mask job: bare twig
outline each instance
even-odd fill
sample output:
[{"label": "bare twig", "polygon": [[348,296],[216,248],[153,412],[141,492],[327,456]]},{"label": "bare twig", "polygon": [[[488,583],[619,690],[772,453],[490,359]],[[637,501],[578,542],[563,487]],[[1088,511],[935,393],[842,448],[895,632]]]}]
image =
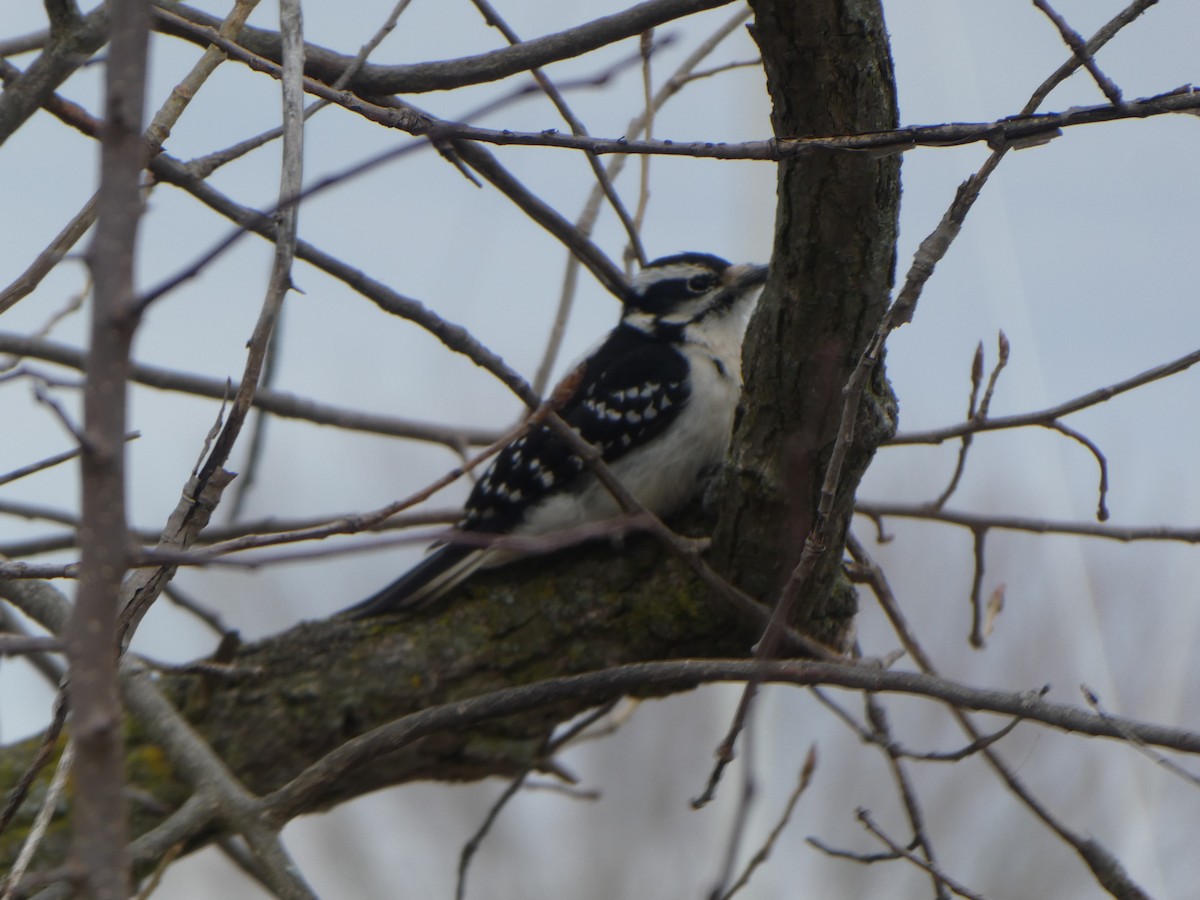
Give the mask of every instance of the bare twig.
[{"label": "bare twig", "polygon": [[868,501],[859,501],[855,511],[876,521],[889,516],[944,522],[971,529],[991,529],[1021,531],[1037,534],[1063,534],[1098,538],[1123,542],[1159,541],[1200,544],[1200,528],[1177,528],[1166,526],[1108,526],[1085,522],[1075,522],[993,514],[979,514],[942,510],[932,510],[926,505],[917,505]]},{"label": "bare twig", "polygon": [[[1007,363],[1009,354],[1009,343],[1002,330],[999,335],[999,354],[997,363],[990,376],[982,399],[976,407],[979,389],[982,383],[983,361],[983,349],[982,342],[978,345],[973,362],[971,376],[971,391],[969,397],[967,416],[969,422],[986,420],[999,375]],[[974,432],[969,432],[963,435],[955,470],[947,487],[932,504],[934,509],[941,509],[953,494],[957,487],[965,470],[966,459],[972,442]]]},{"label": "bare twig", "polygon": [[[77,458],[82,453],[78,447],[49,457],[0,475],[0,486]],[[141,437],[140,432],[134,431],[129,433],[124,437],[128,442]]]},{"label": "bare twig", "polygon": [[0,900],[13,900],[24,874],[49,826],[57,805],[71,772],[74,754],[72,742],[68,741],[63,749],[53,776],[43,798],[42,803],[28,832],[10,872],[5,880],[3,895],[0,893]]},{"label": "bare twig", "polygon": [[[303,93],[300,85],[304,59],[299,5],[291,0],[281,3],[280,18],[284,44],[281,78],[284,133],[278,212],[275,218],[274,259],[265,297],[253,332],[247,344],[247,358],[241,381],[230,405],[228,417],[207,457],[186,485],[184,495],[164,530],[160,545],[173,550],[187,548],[204,527],[232,475],[223,470],[251,407],[284,298],[291,287],[291,269],[296,249],[299,205],[281,202],[300,194],[302,171],[303,123]],[[175,571],[170,565],[157,570],[141,572],[125,586],[125,600],[121,615],[121,643],[126,647],[140,621]]]},{"label": "bare twig", "polygon": [[[254,394],[253,405],[278,416],[356,431],[437,443],[456,448],[463,444],[484,445],[491,443],[497,436],[496,430],[467,426],[462,428],[425,423],[343,408],[280,391],[260,390]],[[227,396],[230,386],[226,380],[195,375],[134,362],[130,371],[130,380],[145,386],[222,400]],[[82,351],[59,343],[0,332],[0,351],[48,361],[80,371],[84,371],[86,356]],[[235,382],[232,387],[235,392],[241,386]]]},{"label": "bare twig", "polygon": [[996,731],[953,751],[941,752],[936,751],[918,752],[905,747],[888,734],[881,734],[862,725],[822,689],[814,687],[810,691],[821,704],[825,706],[858,735],[863,742],[885,746],[889,753],[895,754],[899,758],[905,758],[917,761],[954,763],[966,758],[997,742],[1009,734],[1021,722],[1020,718],[1015,718],[1006,725]]},{"label": "bare twig", "polygon": [[33,636],[18,634],[12,634],[0,633],[0,656],[18,656],[39,653],[48,653],[61,652],[62,648],[61,642],[55,638]]},{"label": "bare twig", "polygon": [[[459,59],[396,66],[366,65],[345,87],[359,94],[374,95],[439,91],[494,81],[563,59],[579,57],[591,51],[640,34],[655,27],[704,10],[726,5],[732,0],[648,0],[612,15],[594,19],[556,34],[530,39],[514,46]],[[159,15],[157,29],[197,43],[204,43],[203,28],[214,28],[220,20],[182,4],[170,3],[170,7],[178,16]],[[354,59],[312,44],[305,44],[306,74],[329,84],[335,83]],[[279,34],[255,28],[244,28],[236,40],[253,54],[277,62],[281,59]],[[181,27],[179,17],[202,28]]]},{"label": "bare twig", "polygon": [[[1094,55],[1120,31],[1139,17],[1151,7],[1157,4],[1158,0],[1135,0],[1119,12],[1095,33],[1084,46],[1085,55]],[[1075,53],[1041,84],[1031,97],[1030,104],[1025,108],[1037,108],[1053,89],[1079,68],[1083,58],[1079,53]]]},{"label": "bare twig", "polygon": [[[526,783],[535,766],[530,766],[514,778],[490,808],[477,830],[464,845],[461,851],[457,873],[455,900],[464,900],[466,888],[466,879],[472,859],[502,810]],[[580,735],[593,724],[607,715],[616,704],[615,699],[581,717],[563,732],[548,739],[538,756],[541,760],[547,760]]]},{"label": "bare twig", "polygon": [[[58,657],[58,650],[53,653],[32,652],[26,655],[25,659],[43,678],[52,689],[57,690],[65,675],[65,665]],[[27,628],[9,608],[6,604],[0,603],[0,632],[12,636],[30,636]]]},{"label": "bare twig", "polygon": [[[749,18],[751,11],[747,8],[736,13],[696,47],[683,61],[651,99],[649,108],[631,120],[625,128],[625,135],[633,139],[646,131],[655,110],[659,109],[685,86],[696,67]],[[559,305],[554,318],[543,356],[532,383],[536,393],[544,395],[560,350],[562,338],[573,303],[580,266],[578,259],[569,253],[564,273]],[[597,185],[592,191],[575,223],[575,227],[583,234],[590,235],[597,219],[604,194]],[[627,156],[617,155],[608,164],[606,170],[608,178],[614,182],[624,168]]]},{"label": "bare twig", "polygon": [[0,835],[6,831],[20,808],[25,801],[37,777],[53,757],[66,720],[65,692],[61,689],[57,691],[50,722],[43,733],[33,757],[15,783],[9,790],[5,798],[4,806],[0,811]]},{"label": "bare twig", "polygon": [[956,894],[969,900],[983,900],[982,896],[972,891],[945,874],[932,859],[923,859],[893,840],[874,823],[868,811],[860,808],[856,814],[867,830],[885,844],[896,857],[904,859],[929,873],[939,887],[944,885]]},{"label": "bare twig", "polygon": [[1076,58],[1092,77],[1105,95],[1114,106],[1121,106],[1123,102],[1121,91],[1099,68],[1082,36],[1072,28],[1060,14],[1051,7],[1047,0],[1033,0],[1033,4],[1049,18],[1059,31],[1064,41],[1074,54]]},{"label": "bare twig", "polygon": [[815,771],[817,758],[815,745],[811,745],[799,774],[798,782],[790,796],[776,824],[760,848],[749,861],[740,876],[720,898],[720,900],[729,900],[748,884],[755,871],[766,862],[779,838],[788,824],[799,800],[807,788]]},{"label": "bare twig", "polygon": [[[983,748],[982,753],[987,763],[1013,794],[1051,831],[1075,851],[1088,867],[1098,884],[1115,897],[1125,900],[1148,900],[1147,896],[1129,877],[1120,862],[1097,840],[1083,837],[1070,829],[1030,792],[992,748]],[[910,630],[884,574],[856,541],[848,541],[847,547],[869,576],[868,581],[884,612],[904,647],[923,672],[936,676],[937,670]],[[950,704],[950,711],[964,731],[976,742],[983,736],[965,711],[970,705]],[[1028,702],[1034,705],[1041,703],[1040,699],[1029,695]],[[1014,714],[1023,715],[1024,710],[1014,710]]]},{"label": "bare twig", "polygon": [[933,846],[925,827],[924,815],[902,755],[895,750],[889,721],[884,707],[877,695],[868,693],[863,697],[867,717],[880,740],[878,744],[883,750],[907,816],[913,836],[909,845],[911,849],[920,848],[932,878],[934,894],[939,900],[947,900],[946,882],[937,870],[937,862]]},{"label": "bare twig", "polygon": [[[1200,787],[1200,776],[1189,771],[1163,755],[1152,750],[1135,734],[1118,727],[1118,731],[1122,733],[1136,750],[1167,771],[1188,782],[1193,786]],[[1110,718],[1101,705],[1099,697],[1095,692],[1086,685],[1080,685],[1081,692],[1089,706],[1098,714],[1103,717]]]},{"label": "bare twig", "polygon": [[49,40],[51,31],[47,28],[24,35],[0,40],[0,57],[14,56],[44,48]]},{"label": "bare twig", "polygon": [[972,529],[973,545],[973,571],[970,595],[970,602],[972,613],[972,621],[969,641],[974,648],[981,649],[985,645],[983,604],[981,595],[985,565],[987,528],[982,528]]},{"label": "bare twig", "polygon": [[1088,449],[1096,460],[1099,468],[1098,500],[1096,518],[1101,522],[1107,521],[1109,514],[1106,503],[1108,487],[1108,476],[1107,459],[1097,445],[1090,439],[1081,433],[1057,420],[1051,420],[1043,426],[1071,438]]},{"label": "bare twig", "polygon": [[738,792],[736,806],[732,815],[722,865],[715,883],[707,894],[708,900],[720,900],[726,893],[726,888],[732,878],[742,842],[744,839],[751,809],[758,790],[755,774],[754,731],[749,722],[745,732],[743,762],[741,768],[741,784]]},{"label": "bare twig", "polygon": [[[0,293],[0,314],[32,291],[66,255],[95,221],[96,208],[94,195],[62,230],[55,239],[16,280]],[[204,82],[225,58],[223,53],[210,46],[183,81],[177,85],[145,131],[147,156],[151,155],[161,147],[173,127]],[[227,37],[235,35],[259,0],[237,0],[233,9],[220,24],[219,33]]]},{"label": "bare twig", "polygon": [[[639,44],[642,56],[642,82],[643,104],[642,120],[644,124],[643,130],[647,138],[653,138],[656,107],[655,106],[652,85],[650,48],[652,39],[652,32],[646,32],[641,37]],[[650,158],[647,154],[639,159],[639,181],[637,206],[635,215],[636,227],[640,229],[647,213],[650,194]],[[632,245],[627,249],[626,262],[631,262],[635,257],[645,264],[644,253],[636,253],[639,249]]]},{"label": "bare twig", "polygon": [[492,805],[474,834],[465,843],[460,853],[457,871],[455,895],[456,900],[463,900],[466,895],[466,879],[472,859],[505,805],[517,794],[533,770],[527,769],[511,780],[502,793]]},{"label": "bare twig", "polygon": [[1173,360],[1116,383],[1094,390],[1046,409],[1018,415],[981,420],[973,419],[958,425],[921,432],[901,432],[888,441],[888,445],[913,444],[936,444],[968,433],[1042,425],[1083,409],[1101,404],[1119,395],[1187,370],[1200,362],[1200,350],[1195,350]]},{"label": "bare twig", "polygon": [[[637,225],[626,209],[597,155],[592,153],[585,153],[586,157],[599,186],[625,230],[632,253],[639,263],[644,265],[646,260]],[[583,122],[575,115],[554,83],[537,67],[529,70],[536,82],[569,126],[574,135],[587,136],[588,132]],[[488,24],[498,29],[512,46],[521,43],[520,38],[498,13],[488,0],[471,0]]]}]

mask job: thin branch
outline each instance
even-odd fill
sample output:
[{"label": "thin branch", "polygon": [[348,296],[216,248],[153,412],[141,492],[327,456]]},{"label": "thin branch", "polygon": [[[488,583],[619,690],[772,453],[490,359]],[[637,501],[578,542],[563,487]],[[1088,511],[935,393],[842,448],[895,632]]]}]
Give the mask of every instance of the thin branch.
[{"label": "thin branch", "polygon": [[[252,405],[284,299],[292,284],[292,265],[295,257],[299,209],[298,204],[282,202],[299,194],[301,188],[303,149],[303,93],[301,87],[304,48],[298,0],[284,0],[279,11],[283,38],[283,64],[280,78],[284,132],[279,194],[281,200],[275,218],[274,255],[272,268],[259,316],[247,345],[247,357],[242,377],[230,405],[228,416],[209,453],[187,483],[182,496],[163,533],[160,545],[171,550],[187,549],[207,523],[232,475],[224,468]],[[121,643],[126,647],[142,618],[174,574],[174,566],[167,565],[157,570],[140,572],[125,585],[125,600],[121,613]]]},{"label": "thin branch", "polygon": [[721,900],[732,877],[742,841],[745,837],[747,823],[757,791],[757,782],[755,776],[754,728],[747,727],[741,772],[742,778],[730,824],[723,861],[717,880],[707,895],[708,900]]},{"label": "thin branch", "polygon": [[849,860],[861,864],[871,864],[894,861],[900,858],[898,854],[890,851],[879,853],[862,853],[834,847],[815,836],[809,836],[804,840],[811,846],[832,858]]},{"label": "thin branch", "polygon": [[[1138,752],[1150,759],[1157,765],[1189,783],[1195,787],[1200,787],[1200,776],[1189,771],[1163,755],[1152,750],[1134,733],[1125,731],[1122,727],[1116,726]],[[1111,718],[1102,707],[1098,695],[1086,685],[1080,685],[1081,692],[1089,706],[1099,715],[1106,718]]]},{"label": "thin branch", "polygon": [[776,824],[761,847],[750,860],[739,877],[725,893],[721,895],[720,900],[729,900],[748,884],[755,871],[766,862],[779,838],[789,823],[795,808],[800,798],[807,789],[816,768],[816,744],[810,747],[800,771],[798,781],[787,802]]},{"label": "thin branch", "polygon": [[1109,512],[1106,505],[1108,486],[1108,470],[1106,457],[1095,443],[1080,432],[1056,420],[1052,420],[1043,426],[1071,438],[1088,449],[1096,460],[1099,468],[1098,500],[1096,517],[1101,522],[1105,522],[1109,517]]},{"label": "thin branch", "polygon": [[18,856],[6,878],[4,890],[0,900],[11,900],[15,897],[21,881],[49,826],[71,772],[74,755],[73,745],[69,740],[63,749],[53,776],[47,788],[40,807],[22,845]]},{"label": "thin branch", "polygon": [[1102,522],[1108,519],[1109,514],[1106,504],[1108,485],[1107,459],[1097,445],[1086,436],[1058,421],[1058,417],[1105,402],[1115,396],[1188,369],[1200,360],[1200,351],[1196,351],[1113,385],[1093,391],[1046,410],[998,419],[988,419],[985,414],[972,416],[963,425],[937,430],[897,435],[888,444],[940,443],[944,440],[959,436],[967,437],[976,432],[1031,426],[1038,426],[1057,431],[1084,445],[1096,459],[1100,470],[1097,518]]},{"label": "thin branch", "polygon": [[[615,14],[594,19],[559,33],[528,40],[514,46],[464,58],[396,66],[366,65],[345,87],[363,95],[406,94],[445,90],[498,80],[561,60],[579,57],[593,50],[638,35],[657,26],[709,9],[729,4],[732,0],[648,0]],[[212,29],[220,20],[196,9],[172,2],[168,5],[179,17],[164,14],[160,7],[157,26],[160,31],[202,44],[204,40],[195,28],[182,27],[178,19]],[[305,44],[305,73],[329,84],[335,83],[354,59],[312,44]],[[280,59],[280,36],[274,32],[246,27],[236,36],[239,43],[255,54],[278,63]]]},{"label": "thin branch", "polygon": [[0,633],[0,656],[18,656],[39,653],[56,653],[62,651],[62,644],[57,638],[43,637],[25,635]]},{"label": "thin branch", "polygon": [[[26,296],[33,292],[49,272],[57,266],[90,228],[95,220],[96,207],[94,194],[50,243],[17,278],[0,292],[0,313],[5,312]],[[16,70],[7,61],[0,59],[0,71]]]},{"label": "thin branch", "polygon": [[856,814],[867,830],[888,847],[890,851],[898,857],[906,860],[929,873],[939,886],[944,885],[956,894],[969,900],[984,900],[984,898],[948,876],[940,869],[932,859],[922,859],[893,840],[874,823],[867,810],[860,808]]},{"label": "thin branch", "polygon": [[1037,534],[1057,534],[1090,537],[1123,542],[1152,541],[1175,542],[1193,544],[1200,543],[1200,528],[1178,528],[1167,526],[1114,526],[1036,518],[939,510],[932,510],[926,505],[865,501],[858,501],[855,508],[857,512],[877,521],[887,517],[922,519],[956,525],[972,530],[987,529],[1022,531]]},{"label": "thin branch", "polygon": [[[463,445],[487,445],[497,437],[497,431],[473,426],[461,427],[436,425],[339,407],[281,391],[259,389],[253,397],[253,405],[276,416],[332,426],[342,429],[442,444],[455,449]],[[146,364],[132,363],[129,380],[149,387],[221,400],[228,396],[231,386],[227,380],[191,374]],[[80,371],[86,367],[86,354],[78,349],[49,341],[0,331],[0,351],[50,362]],[[235,382],[231,388],[235,393],[241,385]]]},{"label": "thin branch", "polygon": [[[80,455],[81,451],[79,447],[60,453],[0,475],[0,486],[75,459]],[[135,440],[141,436],[140,432],[133,431],[124,436],[127,441]]]},{"label": "thin branch", "polygon": [[883,704],[875,694],[865,693],[864,700],[867,717],[880,740],[879,745],[883,750],[907,816],[913,836],[908,846],[914,849],[918,847],[923,851],[927,869],[932,876],[934,895],[939,900],[947,900],[946,882],[937,870],[937,861],[933,846],[925,827],[924,815],[915,790],[902,757],[894,748],[890,724]]},{"label": "thin branch", "polygon": [[[642,54],[642,68],[643,110],[641,116],[644,126],[643,130],[647,138],[653,138],[656,107],[652,88],[650,43],[652,39],[651,32],[643,34],[639,43]],[[638,199],[635,216],[636,228],[640,230],[644,222],[648,207],[650,192],[650,156],[642,156],[639,161],[639,176]],[[627,263],[635,256],[644,266],[645,258],[641,248],[631,245],[628,249],[626,256]]]},{"label": "thin branch", "polygon": [[[284,543],[366,531],[379,533],[424,526],[453,524],[461,519],[461,509],[447,507],[389,516],[381,520],[376,513],[352,513],[306,517],[301,519],[283,519],[269,518],[245,521],[230,525],[206,528],[194,541],[200,548],[251,536],[286,535]],[[78,547],[78,534],[73,531],[66,534],[54,535],[0,545],[0,555],[22,559],[39,554]],[[79,520],[75,514],[38,506],[11,501],[0,501],[0,513],[29,519],[55,522],[78,529]],[[161,530],[135,529],[130,536],[139,543],[153,545],[162,538]],[[269,541],[259,544],[223,547],[222,552],[268,545]],[[394,509],[394,504],[383,509]]]},{"label": "thin branch", "polygon": [[[1094,55],[1117,34],[1151,7],[1157,4],[1158,0],[1134,0],[1099,29],[1084,46],[1085,55]],[[1046,79],[1033,94],[1030,103],[1036,109],[1050,92],[1080,67],[1082,58],[1080,54],[1076,53]]]},{"label": "thin branch", "polygon": [[43,733],[36,751],[16,782],[7,793],[3,807],[0,811],[0,834],[4,833],[13,821],[16,814],[29,795],[30,791],[38,776],[54,756],[66,719],[65,692],[60,688],[56,693],[50,722]]},{"label": "thin branch", "polygon": [[527,782],[536,767],[543,763],[580,735],[595,722],[608,715],[617,702],[613,700],[580,717],[578,721],[573,723],[560,735],[550,736],[539,754],[539,762],[527,768],[514,778],[490,808],[477,830],[465,844],[460,852],[455,895],[456,900],[464,900],[466,888],[466,879],[472,859],[502,810]]},{"label": "thin branch", "polygon": [[42,49],[46,46],[50,38],[50,30],[47,28],[24,35],[7,38],[0,40],[0,57],[14,56]]},{"label": "thin branch", "polygon": [[[682,89],[697,66],[750,17],[751,12],[748,8],[739,11],[719,27],[690,53],[652,98],[649,109],[634,117],[626,126],[624,134],[629,137],[636,137],[646,130],[654,111],[660,108]],[[568,254],[559,302],[542,359],[533,380],[534,391],[540,395],[544,394],[560,350],[562,339],[574,299],[580,264],[574,255]],[[590,237],[599,213],[603,194],[599,187],[594,187],[575,222],[576,230]],[[615,181],[625,166],[628,157],[617,155],[608,164],[606,170],[609,179]]]},{"label": "thin branch", "polygon": [[973,571],[970,595],[970,604],[972,612],[972,621],[969,639],[971,645],[977,649],[981,649],[985,646],[984,623],[985,619],[982,598],[982,585],[985,569],[987,528],[972,529],[973,545]]},{"label": "thin branch", "polygon": [[[1091,872],[1097,883],[1115,897],[1125,900],[1149,900],[1146,894],[1131,880],[1118,859],[1097,840],[1080,836],[1058,820],[1047,807],[1036,798],[992,748],[982,750],[983,757],[995,773],[1008,788],[1044,825],[1077,853]],[[869,576],[869,583],[885,614],[906,650],[924,673],[937,677],[937,670],[912,633],[883,573],[857,541],[848,540],[847,547]],[[969,707],[962,704],[950,704],[950,711],[966,734],[975,741],[981,740],[982,734],[964,710]],[[1039,696],[1027,695],[1029,704],[1034,707],[1042,702]],[[1013,710],[1016,715],[1025,715],[1023,710]]]},{"label": "thin branch", "polygon": [[[637,260],[644,266],[646,258],[638,231],[638,226],[629,214],[596,154],[586,153],[586,158],[597,182],[625,231]],[[589,136],[586,126],[573,112],[556,86],[539,68],[532,68],[530,74],[569,126],[574,135]],[[520,38],[498,13],[488,0],[471,0],[488,24],[498,29],[513,46],[521,43]]]},{"label": "thin branch", "polygon": [[270,882],[271,890],[281,897],[315,900],[316,894],[307,885],[279,841],[277,826],[268,823],[257,800],[237,781],[214,751],[198,735],[161,693],[144,667],[127,657],[122,662],[122,695],[130,711],[169,759],[175,771],[190,782],[197,791],[207,793],[215,799],[215,814],[229,827],[242,834]]},{"label": "thin branch", "polygon": [[[65,666],[55,654],[35,652],[26,655],[26,660],[43,678],[52,689],[57,690],[65,675]],[[29,636],[29,632],[24,623],[4,604],[0,603],[0,632],[13,636]],[[4,828],[0,827],[0,833]]]},{"label": "thin branch", "polygon": [[[1195,114],[1200,108],[1200,92],[1188,86],[1127,102],[1120,109],[1109,105],[1074,107],[1063,112],[1035,114],[1026,113],[987,122],[908,126],[888,131],[854,134],[728,142],[659,140],[633,140],[569,135],[556,132],[527,132],[490,129],[463,124],[444,123],[442,134],[447,138],[507,146],[526,146],[569,149],[599,154],[659,155],[728,160],[773,161],[829,150],[880,154],[901,153],[920,147],[945,148],[984,142],[994,149],[1019,149],[1044,143],[1060,135],[1065,128],[1182,113]],[[410,115],[389,115],[382,107],[344,95],[335,102],[378,123],[408,131],[415,125]],[[310,83],[305,87],[321,96],[328,93]]]},{"label": "thin branch", "polygon": [[492,805],[474,834],[467,841],[460,852],[456,879],[455,900],[464,900],[466,893],[466,879],[472,859],[502,810],[513,797],[517,794],[533,770],[527,769],[510,781],[506,788]]},{"label": "thin branch", "polygon": [[1089,73],[1113,106],[1121,106],[1123,102],[1121,91],[1099,68],[1081,35],[1072,28],[1060,14],[1051,7],[1047,0],[1033,0],[1033,4],[1048,17],[1058,30],[1064,41],[1074,54],[1076,58]]},{"label": "thin branch", "polygon": [[[931,505],[935,509],[942,508],[955,491],[965,470],[966,459],[973,439],[973,432],[963,435],[954,472],[947,486]],[[967,420],[972,421],[977,418],[977,404],[978,393],[982,383],[983,359],[983,346],[981,341],[977,346],[971,369],[971,388],[968,399]]]},{"label": "thin branch", "polygon": [[[971,389],[968,402],[967,421],[982,421],[987,419],[999,375],[1007,363],[1009,355],[1009,343],[1002,330],[999,334],[999,354],[997,363],[990,376],[982,399],[977,403],[979,390],[982,384],[983,362],[983,347],[982,342],[978,344],[971,371]],[[955,470],[947,487],[932,504],[933,508],[941,509],[954,493],[965,470],[966,459],[973,440],[973,431],[963,435]]]}]

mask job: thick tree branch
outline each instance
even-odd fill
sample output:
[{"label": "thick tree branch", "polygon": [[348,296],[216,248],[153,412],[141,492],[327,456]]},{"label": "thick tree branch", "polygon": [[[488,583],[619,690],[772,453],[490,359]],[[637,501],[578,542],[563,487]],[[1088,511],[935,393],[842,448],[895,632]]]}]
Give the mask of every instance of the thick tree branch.
[{"label": "thick tree branch", "polygon": [[[732,0],[649,0],[614,15],[598,18],[566,31],[528,40],[513,46],[471,57],[423,63],[391,66],[366,64],[344,85],[348,90],[362,94],[418,93],[445,90],[497,80],[563,59],[572,58],[694,13],[728,4]],[[305,73],[329,84],[337,82],[356,57],[345,55],[311,44],[305,44]],[[280,34],[247,26],[237,35],[237,41],[257,55],[278,63],[281,59]],[[193,24],[216,28],[221,20],[182,4],[172,3],[163,6]],[[180,28],[169,15],[159,15],[158,27],[160,31],[203,44],[194,29]]]}]

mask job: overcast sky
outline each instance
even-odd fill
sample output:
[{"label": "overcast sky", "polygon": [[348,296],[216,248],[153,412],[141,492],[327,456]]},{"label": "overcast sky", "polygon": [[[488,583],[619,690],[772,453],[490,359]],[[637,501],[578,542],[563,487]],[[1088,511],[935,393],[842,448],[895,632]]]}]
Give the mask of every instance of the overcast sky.
[{"label": "overcast sky", "polygon": [[[915,321],[890,340],[887,362],[907,432],[962,420],[973,352],[982,340],[990,369],[1001,328],[1013,347],[992,406],[994,416],[1040,409],[1196,350],[1200,328],[1195,282],[1198,120],[1175,116],[1072,129],[1049,144],[1008,155],[922,297]],[[893,542],[875,548],[916,628],[935,649],[944,674],[975,684],[1022,690],[1053,684],[1052,699],[1079,704],[1079,683],[1095,688],[1109,710],[1196,728],[1197,548],[996,534],[989,538],[984,595],[1003,586],[1007,603],[985,652],[968,648],[971,541],[968,532],[895,522]],[[566,757],[586,786],[605,792],[599,804],[539,793],[520,798],[503,816],[473,870],[471,897],[698,897],[715,875],[738,782],[734,772],[713,810],[690,812],[736,694],[714,689],[641,708],[619,736]],[[462,324],[529,378],[537,368],[559,292],[564,251],[490,188],[478,189],[436,155],[423,150],[314,198],[301,209],[301,236]],[[277,388],[333,404],[442,424],[505,426],[521,405],[486,373],[302,263],[284,316]],[[829,859],[802,843],[809,834],[862,851],[877,850],[853,817],[860,804],[905,835],[883,761],[803,692],[773,690],[761,706],[756,746],[760,792],[749,846],[770,828],[810,743],[823,751],[817,778],[774,856],[745,897],[928,897],[928,880],[897,865],[866,867]],[[1200,794],[1127,749],[1022,727],[1003,745],[1005,757],[1074,829],[1104,841],[1154,897],[1186,897],[1200,879],[1195,850]],[[1067,55],[1056,29],[1030,2],[885,2],[904,125],[989,120],[1013,114]],[[383,793],[289,828],[289,843],[323,897],[449,897],[458,850],[503,785],[422,786]],[[976,765],[924,767],[916,773],[942,863],[989,898],[1095,897],[1097,890],[1071,852],[1053,840]],[[274,420],[245,516],[301,517],[372,509],[411,492],[456,463],[445,448]],[[1100,446],[1108,458],[1112,523],[1194,526],[1200,516],[1198,374],[1191,371],[1067,420]],[[768,163],[653,159],[652,195],[643,238],[651,256],[701,249],[739,261],[767,261],[773,228],[774,170]],[[269,273],[270,247],[252,236],[152,309],[136,339],[138,361],[236,380]],[[251,639],[338,610],[394,578],[420,550],[391,550],[252,571],[186,571],[177,580]],[[95,188],[95,145],[41,113],[0,149],[0,286],[17,277]],[[951,509],[1095,522],[1097,462],[1080,444],[1045,429],[980,436]],[[217,413],[215,402],[139,389],[133,392],[130,513],[138,526],[161,527]],[[1191,3],[1162,2],[1105,48],[1098,62],[1130,99],[1199,82],[1200,17]],[[180,159],[204,155],[279,123],[277,84],[229,62],[200,93],[166,145]],[[657,137],[734,141],[770,137],[762,75],[750,68],[691,85],[658,117]],[[180,192],[158,187],[149,199],[138,260],[142,287],[177,272],[229,229]],[[479,52],[499,45],[468,3],[417,0],[372,59],[404,63]],[[899,274],[987,149],[975,146],[906,153]],[[0,473],[70,447],[71,438],[21,380],[0,383]],[[313,118],[306,132],[306,180],[309,184],[406,139],[332,108]],[[861,499],[927,502],[947,484],[957,447],[883,450],[862,486]],[[501,160],[569,218],[575,216],[592,184],[580,156],[556,149],[499,149]],[[305,5],[305,33],[313,42],[353,54],[389,12],[382,0]],[[0,665],[0,736],[9,741],[43,722],[51,694],[36,677],[8,661]],[[570,102],[594,135],[619,136],[639,107],[640,77],[629,71],[604,91],[575,92]],[[83,264],[70,260],[0,321],[0,332],[36,332],[84,286]],[[181,662],[212,651],[212,636],[161,603],[139,633],[138,650]],[[507,0],[496,5],[524,38],[553,32],[624,4]],[[172,868],[164,897],[259,896],[211,852]],[[243,204],[268,207],[278,186],[275,144],[216,173],[213,183]],[[617,304],[585,275],[559,370],[615,322]],[[947,751],[963,741],[929,704],[888,700],[904,742]],[[65,469],[0,487],[0,499],[75,509],[75,475]],[[734,11],[730,6],[660,30],[677,38],[653,63],[658,80]],[[152,109],[198,56],[191,44],[154,38]],[[521,131],[563,126],[546,102],[530,99],[480,121]],[[1055,7],[1086,36],[1124,5],[1110,0],[1061,0]],[[489,87],[412,98],[438,115],[455,119],[498,91]],[[1105,102],[1093,81],[1079,72],[1047,98],[1046,111]],[[865,597],[859,632],[866,653],[885,654],[898,643]],[[637,48],[632,41],[547,70],[557,80],[596,71]],[[40,4],[7,4],[3,38],[42,27]],[[97,112],[99,66],[71,79],[62,92]],[[78,313],[54,325],[51,339],[82,347],[86,316]],[[0,515],[0,542],[56,530]],[[753,42],[737,33],[713,62],[753,58]],[[622,237],[608,214],[596,234],[603,250],[619,258]],[[250,21],[273,28],[275,6],[265,1]],[[433,501],[441,508],[461,501],[461,486]],[[633,200],[637,166],[618,185]],[[76,393],[64,386],[54,392],[72,410]]]}]

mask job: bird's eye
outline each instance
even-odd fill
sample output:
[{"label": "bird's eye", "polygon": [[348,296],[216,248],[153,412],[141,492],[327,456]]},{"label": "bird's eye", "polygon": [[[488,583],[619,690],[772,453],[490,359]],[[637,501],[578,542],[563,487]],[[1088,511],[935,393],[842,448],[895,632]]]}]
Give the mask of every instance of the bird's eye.
[{"label": "bird's eye", "polygon": [[696,294],[701,294],[712,288],[715,283],[715,276],[706,273],[693,276],[688,280],[687,285],[689,290]]}]

